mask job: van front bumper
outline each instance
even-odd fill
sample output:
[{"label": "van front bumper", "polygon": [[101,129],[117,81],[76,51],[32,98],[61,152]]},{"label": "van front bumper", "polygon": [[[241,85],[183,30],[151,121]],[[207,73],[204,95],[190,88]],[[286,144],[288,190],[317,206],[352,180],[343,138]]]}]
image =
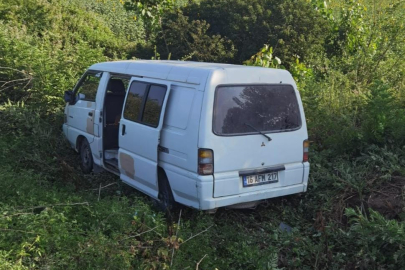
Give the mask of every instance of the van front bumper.
[{"label": "van front bumper", "polygon": [[232,205],[237,204],[256,201],[272,198],[293,194],[304,192],[307,190],[307,182],[305,181],[304,183],[295,185],[288,186],[262,190],[253,192],[245,193],[229,196],[220,197],[214,198],[212,197],[213,191],[213,187],[212,183],[206,182],[200,182],[199,191],[200,210],[209,210]]}]

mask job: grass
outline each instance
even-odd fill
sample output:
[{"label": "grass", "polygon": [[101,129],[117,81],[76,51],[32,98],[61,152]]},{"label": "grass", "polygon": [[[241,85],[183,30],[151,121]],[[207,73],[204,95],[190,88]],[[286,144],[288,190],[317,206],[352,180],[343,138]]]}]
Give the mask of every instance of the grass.
[{"label": "grass", "polygon": [[[27,101],[29,106],[19,103],[0,104],[0,269],[267,269],[405,269],[405,238],[404,234],[405,208],[405,124],[403,65],[403,15],[400,6],[374,5],[376,1],[364,1],[369,9],[355,1],[331,1],[332,17],[322,6],[324,1],[311,1],[328,20],[331,28],[323,49],[312,53],[313,58],[301,63],[289,63],[298,83],[305,109],[310,137],[312,141],[310,156],[311,170],[307,193],[268,200],[254,210],[234,210],[220,209],[213,215],[186,208],[172,214],[169,220],[156,210],[148,197],[122,184],[116,176],[106,173],[83,175],[80,170],[77,156],[63,138],[61,131],[62,118],[60,97],[64,90],[73,85],[79,73],[92,63],[134,55],[145,46],[144,58],[149,58],[148,46],[145,42],[147,29],[141,17],[134,23],[132,13],[121,6],[113,11],[114,1],[97,1],[86,4],[86,12],[73,0],[71,6],[62,1],[12,1],[12,5],[3,5],[4,22],[1,26],[2,72],[3,89],[0,100]],[[22,78],[25,84],[16,83],[10,90],[7,82]],[[41,31],[57,21],[52,31]],[[21,27],[21,21],[33,22]],[[117,36],[126,41],[117,43]]]},{"label": "grass", "polygon": [[[59,114],[46,114],[21,106],[3,106],[0,112],[3,127],[0,138],[0,269],[195,269],[197,265],[199,269],[317,269],[391,268],[403,266],[405,261],[404,212],[403,197],[398,202],[391,221],[371,209],[367,200],[372,194],[391,192],[384,188],[387,183],[399,187],[393,196],[404,196],[404,190],[400,188],[404,183],[404,149],[393,150],[386,148],[372,147],[358,158],[336,157],[326,151],[311,153],[311,173],[308,193],[267,200],[255,210],[234,210],[220,209],[213,215],[187,208],[173,214],[173,218],[169,220],[156,210],[148,197],[120,183],[119,178],[107,173],[81,175],[77,156],[64,140],[60,131],[61,119]],[[279,228],[282,222],[292,228],[291,233]]]}]

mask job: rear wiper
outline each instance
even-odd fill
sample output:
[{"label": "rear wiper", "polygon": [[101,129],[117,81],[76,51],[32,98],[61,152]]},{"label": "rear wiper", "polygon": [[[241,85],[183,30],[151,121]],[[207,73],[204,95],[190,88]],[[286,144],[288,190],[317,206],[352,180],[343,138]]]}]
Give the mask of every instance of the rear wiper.
[{"label": "rear wiper", "polygon": [[273,140],[268,136],[257,129],[251,125],[246,123],[243,123],[247,126],[248,126],[262,135],[268,139],[268,141],[269,141]]}]

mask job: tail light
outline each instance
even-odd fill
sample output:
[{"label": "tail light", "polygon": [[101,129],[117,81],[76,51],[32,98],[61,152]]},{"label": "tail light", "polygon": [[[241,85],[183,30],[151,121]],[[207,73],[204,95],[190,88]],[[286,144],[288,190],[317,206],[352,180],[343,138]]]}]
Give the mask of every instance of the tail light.
[{"label": "tail light", "polygon": [[213,151],[210,149],[199,149],[198,154],[198,174],[201,175],[209,175],[213,174],[213,162],[214,164],[213,155]]},{"label": "tail light", "polygon": [[304,140],[303,145],[303,162],[308,162],[308,156],[309,146],[309,142],[308,140]]}]

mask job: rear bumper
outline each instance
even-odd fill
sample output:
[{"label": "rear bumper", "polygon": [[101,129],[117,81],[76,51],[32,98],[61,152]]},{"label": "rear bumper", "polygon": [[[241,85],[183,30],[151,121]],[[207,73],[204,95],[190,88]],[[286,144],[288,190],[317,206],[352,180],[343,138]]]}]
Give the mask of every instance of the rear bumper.
[{"label": "rear bumper", "polygon": [[[305,182],[304,172],[305,170],[305,163],[299,162],[295,163],[292,163],[275,166],[256,168],[252,170],[237,170],[226,172],[214,173],[214,188],[213,197],[217,198],[246,193],[252,193],[266,189],[275,189],[288,186],[294,186]],[[242,174],[249,175],[263,173],[266,171],[277,171],[278,175],[279,181],[270,185],[262,185],[247,187],[249,188],[243,187],[241,179]]]},{"label": "rear bumper", "polygon": [[212,176],[199,176],[197,181],[198,187],[199,208],[202,210],[207,210],[243,203],[256,201],[289,195],[308,191],[307,190],[308,180],[309,178],[310,164],[307,162],[302,163],[303,169],[300,179],[302,179],[299,183],[283,186],[276,186],[269,188],[254,190],[247,192],[240,192],[237,194],[218,197],[213,197],[214,183]]},{"label": "rear bumper", "polygon": [[304,183],[290,186],[269,189],[246,193],[223,197],[213,198],[212,195],[212,190],[213,188],[212,183],[204,182],[200,182],[201,185],[199,189],[200,193],[200,210],[208,210],[231,205],[261,200],[277,197],[304,192],[305,192],[307,188],[307,184],[305,181]]}]

